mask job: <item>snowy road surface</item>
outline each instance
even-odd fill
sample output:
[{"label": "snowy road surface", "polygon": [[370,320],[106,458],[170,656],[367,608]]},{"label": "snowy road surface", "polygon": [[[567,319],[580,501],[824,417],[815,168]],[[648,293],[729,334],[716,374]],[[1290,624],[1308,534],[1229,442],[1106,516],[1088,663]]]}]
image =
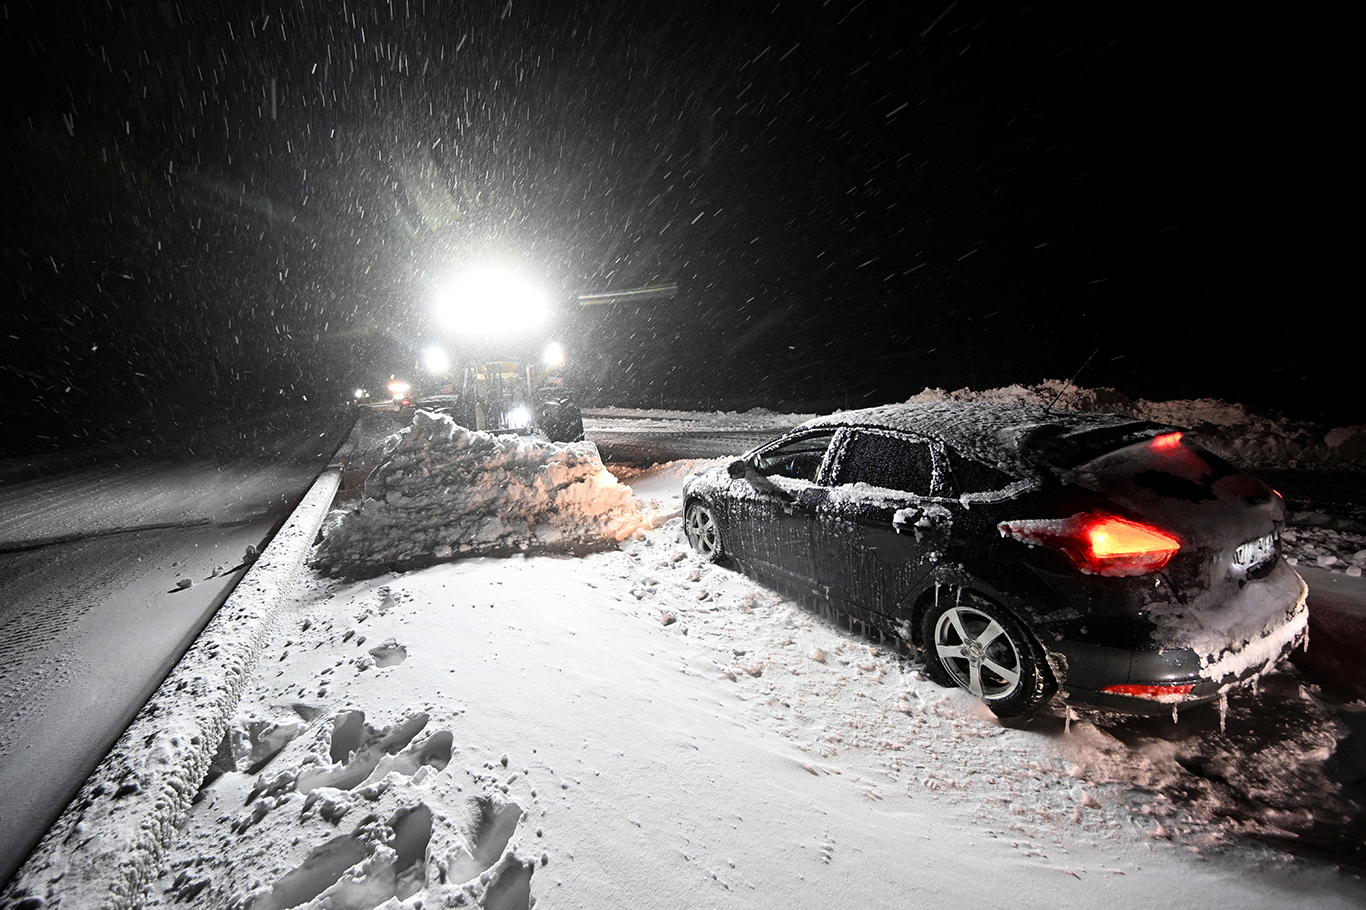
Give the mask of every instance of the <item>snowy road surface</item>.
[{"label": "snowy road surface", "polygon": [[645,465],[682,458],[712,458],[737,455],[771,438],[775,433],[749,431],[717,432],[646,430],[631,428],[625,431],[591,427],[586,430],[586,437],[595,443],[606,463],[621,463]]},{"label": "snowy road surface", "polygon": [[[1269,683],[1261,698],[1235,699],[1224,734],[1215,709],[1115,726],[1100,716],[1001,723],[964,693],[933,685],[895,649],[863,638],[689,552],[674,519],[616,549],[586,557],[478,558],[351,583],[316,580],[283,615],[234,720],[234,759],[205,789],[145,897],[149,907],[255,908],[421,906],[635,908],[954,907],[1004,899],[1019,908],[1345,908],[1359,905],[1366,892],[1357,876],[1249,842],[1241,835],[1269,831],[1347,805],[1341,786],[1321,772],[1344,729],[1321,695],[1291,674]],[[661,519],[678,511],[677,482],[693,463],[623,474]]]},{"label": "snowy road surface", "polygon": [[641,413],[606,410],[585,411],[585,438],[595,443],[604,462],[647,465],[679,459],[716,458],[738,455],[794,426],[810,415],[789,415],[766,412],[743,414],[708,415],[694,414],[666,419]]},{"label": "snowy road surface", "polygon": [[89,467],[53,478],[0,488],[0,883],[10,876],[238,581],[250,547],[259,550],[336,449],[345,428],[334,419],[332,425],[290,428],[268,456],[219,464],[211,459],[178,464],[144,459]]},{"label": "snowy road surface", "polygon": [[[214,770],[141,899],[148,906],[285,908],[463,906],[503,910],[562,907],[946,907],[997,899],[1039,908],[1360,906],[1362,902],[1366,712],[1290,666],[1230,700],[1225,718],[1213,706],[1159,719],[1069,713],[1057,704],[1035,719],[1001,723],[964,693],[933,685],[906,654],[858,635],[690,552],[678,528],[680,480],[702,461],[612,467],[631,486],[654,525],[604,553],[475,558],[348,583],[314,576],[284,605],[263,645]],[[727,428],[773,436],[782,426],[742,427],[736,415],[671,416],[659,422],[592,413],[587,434],[690,430],[725,438]],[[1297,541],[1295,553],[1347,578],[1366,542],[1349,529],[1324,526]],[[424,491],[427,466],[410,472],[415,487],[385,503],[397,507],[412,494],[453,509],[494,489],[473,475],[469,491],[446,479]],[[78,865],[44,868],[31,894],[59,898]]]},{"label": "snowy road surface", "polygon": [[[1051,908],[1359,906],[1362,901],[1361,712],[1289,667],[1231,699],[1223,726],[1216,706],[1158,718],[1125,718],[1053,708],[1033,720],[999,722],[966,694],[928,683],[915,661],[881,641],[870,641],[690,552],[678,528],[679,482],[705,462],[680,461],[655,467],[613,466],[653,517],[654,527],[603,553],[469,559],[350,583],[317,578],[284,612],[232,723],[231,757],[208,784],[144,898],[150,907],[402,906],[657,908],[941,907],[1008,899],[1013,906]],[[592,416],[588,435],[636,430]],[[443,479],[433,485],[458,504],[468,497]]]}]

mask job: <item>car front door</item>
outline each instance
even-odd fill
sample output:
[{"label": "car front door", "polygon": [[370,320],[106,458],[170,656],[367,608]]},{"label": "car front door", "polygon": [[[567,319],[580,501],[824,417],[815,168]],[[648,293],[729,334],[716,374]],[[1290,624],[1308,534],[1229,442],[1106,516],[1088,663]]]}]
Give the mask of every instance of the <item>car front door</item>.
[{"label": "car front door", "polygon": [[743,472],[732,481],[723,519],[730,530],[726,544],[727,551],[737,560],[806,584],[813,578],[811,527],[823,488],[817,482],[834,434],[829,429],[782,440],[759,450],[743,462]]},{"label": "car front door", "polygon": [[901,604],[932,565],[930,561],[946,534],[952,517],[951,502],[936,494],[942,493],[935,459],[942,457],[933,441],[894,431],[870,428],[850,430],[841,435],[830,463],[828,495],[818,504],[813,533],[813,549],[819,588],[836,607],[876,622],[875,613],[895,622]]}]

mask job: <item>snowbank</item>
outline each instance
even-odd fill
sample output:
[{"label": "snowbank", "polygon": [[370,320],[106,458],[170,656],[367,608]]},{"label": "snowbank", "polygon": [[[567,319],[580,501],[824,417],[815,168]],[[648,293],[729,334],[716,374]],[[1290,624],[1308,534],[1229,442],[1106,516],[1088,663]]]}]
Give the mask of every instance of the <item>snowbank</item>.
[{"label": "snowbank", "polygon": [[1366,470],[1366,426],[1339,427],[1328,430],[1313,424],[1253,413],[1242,405],[1211,399],[1161,401],[1135,400],[1120,392],[1110,388],[1082,389],[1058,380],[1046,380],[1034,386],[1016,385],[978,391],[966,388],[954,391],[928,388],[907,400],[911,402],[976,401],[1049,405],[1071,410],[1109,412],[1191,429],[1204,447],[1243,467]]},{"label": "snowbank", "polygon": [[[1323,774],[1345,727],[1298,679],[1275,674],[1263,682],[1264,702],[1244,689],[1230,697],[1228,734],[1198,716],[1098,723],[1054,714],[1003,724],[965,692],[936,686],[896,649],[859,636],[690,551],[675,520],[586,558],[469,559],[405,574],[348,583],[313,579],[267,648],[233,725],[233,761],[203,790],[143,903],[147,907],[415,910],[419,907],[774,910],[796,907],[958,907],[980,902],[984,876],[1023,907],[1110,910],[1152,905],[1202,910],[1359,907],[1363,883],[1351,874],[1241,841],[1324,819],[1330,836],[1353,817],[1345,790]],[[635,494],[677,512],[680,464],[633,475]]]},{"label": "snowbank", "polygon": [[312,564],[329,576],[358,578],[465,556],[555,551],[583,552],[617,543],[650,524],[629,490],[606,471],[593,443],[554,444],[530,437],[500,436],[466,430],[444,414],[418,410],[411,425],[388,440],[383,460],[367,480],[357,509],[337,514]]},{"label": "snowbank", "polygon": [[[430,561],[437,546],[481,552],[538,547],[543,526],[604,541],[642,521],[654,527],[582,558],[468,559],[398,575],[347,582],[308,578],[262,654],[219,755],[218,774],[205,783],[159,872],[139,897],[146,908],[512,908],[548,907],[773,909],[797,906],[905,907],[917,893],[954,907],[979,899],[984,868],[1003,893],[1027,895],[1026,906],[1118,909],[1147,903],[1277,910],[1295,899],[1325,908],[1359,906],[1363,882],[1350,873],[1243,840],[1353,842],[1358,816],[1345,781],[1360,779],[1361,758],[1344,745],[1359,724],[1288,669],[1229,696],[1226,732],[1209,713],[1169,718],[1115,718],[1057,707],[1033,719],[1001,723],[965,692],[937,687],[897,649],[863,638],[692,552],[680,532],[681,479],[708,461],[616,470],[631,490],[603,474],[592,446],[563,446],[471,433],[436,415],[423,414],[389,442],[357,510],[345,514],[323,545],[338,575],[393,560]],[[461,532],[461,515],[482,509],[485,518]],[[581,489],[556,512],[551,505],[576,483]],[[484,521],[518,530],[484,535]]]}]

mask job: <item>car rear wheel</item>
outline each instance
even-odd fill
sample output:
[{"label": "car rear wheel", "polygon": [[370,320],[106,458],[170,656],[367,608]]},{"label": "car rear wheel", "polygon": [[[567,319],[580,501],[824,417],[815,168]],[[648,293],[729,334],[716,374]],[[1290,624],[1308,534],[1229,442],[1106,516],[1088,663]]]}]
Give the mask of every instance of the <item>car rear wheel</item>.
[{"label": "car rear wheel", "polygon": [[966,591],[956,596],[952,602],[933,607],[924,614],[921,639],[924,659],[931,676],[939,683],[963,688],[979,698],[999,717],[1018,716],[1029,712],[1052,696],[1057,688],[1041,648],[1031,635],[1005,610],[983,597]]},{"label": "car rear wheel", "polygon": [[702,502],[694,501],[689,503],[685,511],[684,520],[685,533],[690,544],[700,555],[713,562],[721,560],[725,553],[721,533],[712,509]]}]

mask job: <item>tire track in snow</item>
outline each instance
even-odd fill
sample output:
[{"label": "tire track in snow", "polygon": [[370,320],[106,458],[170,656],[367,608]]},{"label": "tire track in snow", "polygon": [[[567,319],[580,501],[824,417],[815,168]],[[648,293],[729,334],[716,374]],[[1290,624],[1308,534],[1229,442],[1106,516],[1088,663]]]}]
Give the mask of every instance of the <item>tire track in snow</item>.
[{"label": "tire track in snow", "polygon": [[[7,756],[16,745],[25,741],[30,724],[46,716],[51,694],[83,673],[80,623],[103,598],[103,592],[133,553],[127,545],[121,544],[122,551],[112,559],[96,563],[88,558],[90,547],[74,547],[57,557],[83,569],[63,576],[54,592],[51,576],[52,554],[22,553],[0,562],[0,647],[0,758]],[[50,595],[38,601],[27,595],[40,574]]]}]

